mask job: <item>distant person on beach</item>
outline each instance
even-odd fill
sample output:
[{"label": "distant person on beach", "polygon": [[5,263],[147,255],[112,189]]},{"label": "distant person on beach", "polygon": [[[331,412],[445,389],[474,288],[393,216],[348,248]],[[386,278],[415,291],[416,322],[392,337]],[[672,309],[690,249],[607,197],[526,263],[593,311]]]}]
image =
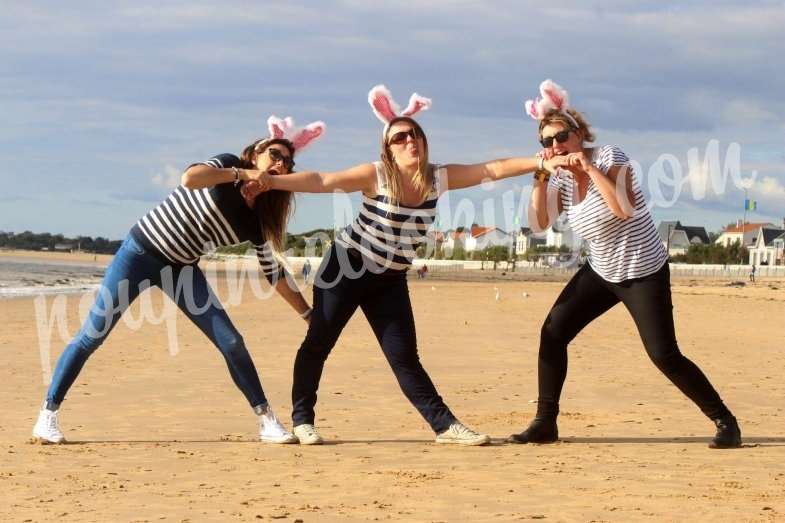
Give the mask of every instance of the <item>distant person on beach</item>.
[{"label": "distant person on beach", "polygon": [[756,267],[754,263],[751,266],[749,277],[750,282],[755,282],[755,279]]},{"label": "distant person on beach", "polygon": [[660,240],[628,157],[618,146],[586,147],[585,142],[594,142],[594,135],[584,117],[569,106],[567,92],[547,79],[540,87],[541,98],[526,103],[527,113],[538,121],[543,165],[550,176],[535,179],[529,207],[529,225],[538,231],[547,229],[560,214],[566,213],[572,229],[588,243],[588,263],[579,269],[556,300],[541,329],[538,370],[539,394],[536,416],[526,430],[510,437],[509,441],[519,443],[548,443],[558,440],[557,419],[560,397],[567,370],[567,346],[583,328],[621,301],[634,319],[648,355],[659,369],[715,423],[717,433],[709,445],[713,448],[731,448],[741,446],[741,435],[737,421],[701,370],[680,352],[674,330],[668,256]]},{"label": "distant person on beach", "polygon": [[289,275],[278,262],[273,251],[282,252],[293,194],[283,191],[262,193],[258,178],[289,174],[294,164],[294,155],[323,133],[324,123],[316,122],[302,129],[294,129],[292,120],[272,117],[268,121],[270,137],[256,141],[245,148],[239,158],[232,154],[221,154],[207,161],[192,165],[183,173],[181,185],[165,200],[136,223],[115,255],[105,274],[94,305],[83,327],[60,356],[44,403],[33,431],[33,436],[44,443],[59,443],[64,441],[58,418],[60,405],[89,357],[105,340],[125,310],[143,290],[152,285],[159,286],[215,345],[224,357],[232,378],[258,417],[260,440],[274,443],[293,443],[297,440],[279,421],[266,399],[256,369],[242,337],[230,320],[197,264],[200,258],[211,248],[252,242],[263,274],[291,307],[308,323],[311,310]]},{"label": "distant person on beach", "polygon": [[309,329],[296,357],[292,395],[294,431],[301,444],[319,444],[324,441],[314,425],[317,391],[326,360],[344,327],[359,307],[370,324],[403,392],[434,431],[437,444],[486,445],[491,439],[461,424],[441,398],[419,359],[414,320],[406,274],[415,257],[417,245],[426,240],[428,227],[434,223],[437,199],[444,191],[478,185],[484,180],[498,180],[534,171],[538,165],[537,158],[513,158],[472,165],[436,165],[429,163],[428,142],[423,129],[412,117],[419,111],[430,107],[431,101],[415,94],[401,113],[385,86],[378,85],[369,92],[369,102],[374,112],[384,125],[381,142],[381,161],[358,165],[343,171],[329,173],[303,172],[284,177],[270,177],[271,189],[309,193],[362,192],[362,206],[358,218],[338,235],[316,274],[314,285],[314,311]]},{"label": "distant person on beach", "polygon": [[308,283],[308,279],[312,268],[309,260],[307,259],[306,259],[303,265],[302,270],[302,274],[305,285],[306,284]]}]

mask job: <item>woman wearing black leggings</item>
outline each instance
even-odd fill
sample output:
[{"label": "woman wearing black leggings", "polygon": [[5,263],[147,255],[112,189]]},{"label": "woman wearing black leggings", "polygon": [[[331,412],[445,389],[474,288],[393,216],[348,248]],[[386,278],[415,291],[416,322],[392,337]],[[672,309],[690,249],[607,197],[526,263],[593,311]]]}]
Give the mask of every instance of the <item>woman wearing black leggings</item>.
[{"label": "woman wearing black leggings", "polygon": [[512,443],[549,443],[558,440],[557,420],[559,401],[567,370],[567,346],[585,326],[620,302],[624,304],[635,322],[649,357],[660,370],[715,423],[717,431],[710,448],[733,448],[741,446],[741,434],[736,420],[702,371],[679,351],[674,331],[668,255],[660,241],[636,178],[626,155],[616,146],[585,148],[583,142],[592,142],[594,138],[585,119],[567,104],[567,92],[547,79],[540,87],[542,98],[526,104],[528,113],[539,121],[540,142],[544,147],[529,206],[529,222],[533,228],[546,229],[558,215],[565,213],[573,230],[588,242],[589,253],[588,262],[574,276],[557,299],[542,326],[538,362],[539,399],[536,416],[527,429],[510,437]]}]

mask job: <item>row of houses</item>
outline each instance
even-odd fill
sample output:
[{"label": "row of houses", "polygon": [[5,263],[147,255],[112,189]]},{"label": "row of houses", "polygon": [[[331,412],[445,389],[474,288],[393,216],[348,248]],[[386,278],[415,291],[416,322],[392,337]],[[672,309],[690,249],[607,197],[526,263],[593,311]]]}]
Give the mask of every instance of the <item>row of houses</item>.
[{"label": "row of houses", "polygon": [[571,246],[574,238],[571,229],[559,222],[542,234],[536,234],[528,227],[522,227],[511,233],[494,226],[486,227],[474,224],[470,227],[435,233],[435,239],[437,244],[447,251],[462,249],[468,253],[480,251],[493,246],[503,246],[514,251],[516,255],[523,255],[531,248],[539,246],[547,246],[552,247],[556,250],[563,246]]},{"label": "row of houses", "polygon": [[[531,248],[539,246],[547,246],[557,250],[563,246],[573,247],[575,239],[569,227],[560,220],[543,234],[535,234],[527,226],[510,233],[496,227],[486,227],[474,224],[470,227],[442,232],[436,232],[436,242],[449,252],[459,247],[468,253],[482,250],[491,246],[505,246],[517,255],[523,255]],[[768,223],[742,223],[740,219],[735,226],[726,227],[713,242],[726,247],[737,242],[748,249],[750,265],[785,265],[785,218],[781,227]],[[685,225],[678,221],[662,221],[658,226],[658,235],[671,256],[683,254],[693,245],[708,245],[713,241],[704,227]]]}]

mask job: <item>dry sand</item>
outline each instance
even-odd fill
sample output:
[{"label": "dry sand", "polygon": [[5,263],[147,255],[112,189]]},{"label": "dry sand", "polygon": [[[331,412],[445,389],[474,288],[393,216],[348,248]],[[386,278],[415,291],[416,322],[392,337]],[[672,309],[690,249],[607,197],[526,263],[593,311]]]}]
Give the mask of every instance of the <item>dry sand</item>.
[{"label": "dry sand", "polygon": [[[316,421],[329,444],[321,447],[275,446],[255,441],[256,420],[232,383],[220,355],[182,315],[178,319],[180,353],[168,355],[165,325],[148,325],[134,332],[122,322],[88,363],[62,408],[61,422],[71,444],[50,447],[27,443],[44,391],[33,299],[0,300],[2,365],[0,433],[0,521],[357,521],[380,520],[415,521],[774,521],[785,519],[785,284],[769,282],[739,289],[715,285],[674,283],[677,330],[682,350],[705,370],[739,418],[747,445],[742,450],[718,451],[706,448],[714,427],[648,361],[631,319],[620,305],[587,328],[573,343],[560,420],[561,443],[550,445],[503,445],[502,438],[523,428],[535,411],[538,328],[564,283],[522,282],[455,282],[427,281],[411,283],[422,360],[447,402],[463,421],[496,437],[492,447],[468,448],[437,446],[426,424],[402,396],[364,318],[358,313],[348,325],[325,369]],[[292,362],[306,326],[278,297],[260,302],[248,293],[243,304],[229,311],[251,350],[271,402],[288,425]],[[77,297],[68,297],[69,332],[77,330]],[[63,347],[55,332],[51,358],[53,364]]]}]

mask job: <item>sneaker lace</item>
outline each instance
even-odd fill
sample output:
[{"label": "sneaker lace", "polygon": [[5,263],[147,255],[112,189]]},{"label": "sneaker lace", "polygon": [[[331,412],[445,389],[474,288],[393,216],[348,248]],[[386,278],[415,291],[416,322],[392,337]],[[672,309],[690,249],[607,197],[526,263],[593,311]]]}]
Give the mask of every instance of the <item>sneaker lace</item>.
[{"label": "sneaker lace", "polygon": [[475,437],[479,436],[479,433],[471,429],[460,423],[456,423],[454,426],[454,430],[457,435]]},{"label": "sneaker lace", "polygon": [[52,432],[59,431],[58,422],[58,417],[56,412],[53,412],[47,416],[47,426],[48,430]]}]

